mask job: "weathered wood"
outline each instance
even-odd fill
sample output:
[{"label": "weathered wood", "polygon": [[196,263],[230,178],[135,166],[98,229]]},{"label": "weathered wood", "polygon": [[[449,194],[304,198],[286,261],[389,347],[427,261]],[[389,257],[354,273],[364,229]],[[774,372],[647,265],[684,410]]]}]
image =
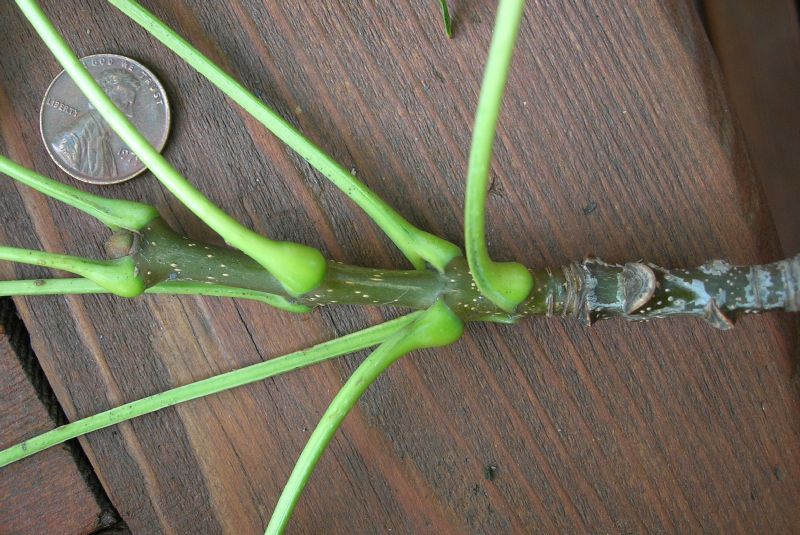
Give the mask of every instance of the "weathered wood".
[{"label": "weathered wood", "polygon": [[800,171],[800,151],[796,150],[800,142],[800,30],[797,3],[791,0],[770,0],[762,2],[708,0],[704,3],[710,34],[722,67],[729,96],[745,135],[755,171],[764,188],[784,251],[791,255],[800,250],[800,208],[800,182],[796,179]]},{"label": "weathered wood", "polygon": [[[0,471],[0,532],[5,534],[80,533],[92,533],[114,521],[114,515],[104,511],[83,476],[69,445],[45,451],[41,456],[27,459]],[[54,407],[46,405],[15,352],[24,349],[27,344],[21,322],[12,311],[9,301],[0,302],[0,448],[5,448],[29,436],[52,429],[56,424],[53,418]],[[42,378],[40,370],[37,379]]]},{"label": "weathered wood", "polygon": [[[692,319],[634,324],[609,322],[587,329],[574,320],[540,319],[514,326],[470,325],[464,339],[448,350],[421,352],[400,362],[372,388],[347,420],[312,478],[290,527],[294,533],[433,532],[791,532],[800,529],[796,506],[800,493],[800,399],[793,379],[795,338],[790,317],[747,317],[731,332],[719,333]],[[715,256],[744,264],[778,259],[774,231],[721,89],[718,66],[691,2],[532,3],[528,5],[497,139],[490,227],[492,257],[519,260],[533,267],[562,264],[592,252],[613,263],[644,259],[668,266],[695,265]],[[146,5],[295,123],[421,227],[458,241],[470,127],[493,19],[492,1],[452,3],[456,38],[443,38],[436,3],[265,2],[251,1],[221,4],[150,1]],[[324,407],[361,357],[351,357],[99,431],[82,441],[111,498],[134,533],[257,533],[265,524],[292,465]],[[299,317],[229,300],[153,297],[130,300],[102,297],[18,299],[42,363],[70,419],[224,370],[265,359],[379,321],[386,313],[372,309],[334,308]],[[366,265],[402,266],[402,257],[333,187],[140,30],[105,5],[67,0],[48,9],[80,54],[110,51],[139,59],[163,79],[177,113],[166,155],[214,200],[256,230],[322,247],[333,259]],[[58,68],[11,5],[0,4],[0,46],[4,52],[0,82],[0,151],[51,176],[64,178],[46,156],[36,129],[39,99]],[[4,181],[0,185],[4,243],[100,255],[103,233],[99,224]],[[155,203],[174,226],[195,237],[213,240],[211,233],[146,175],[125,185],[91,190]],[[37,268],[17,267],[16,276],[41,274]]]}]

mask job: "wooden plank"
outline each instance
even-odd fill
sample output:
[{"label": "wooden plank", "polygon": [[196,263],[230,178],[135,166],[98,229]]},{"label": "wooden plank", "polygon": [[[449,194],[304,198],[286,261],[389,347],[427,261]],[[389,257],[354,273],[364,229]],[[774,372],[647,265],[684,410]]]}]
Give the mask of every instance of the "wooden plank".
[{"label": "wooden plank", "polygon": [[[40,456],[29,458],[0,471],[0,532],[7,534],[31,534],[54,533],[75,534],[92,533],[115,521],[114,515],[106,512],[101,506],[81,473],[69,444],[45,452]],[[0,449],[10,446],[25,438],[54,428],[56,424],[51,415],[53,408],[45,405],[22,365],[16,352],[26,344],[24,328],[6,299],[0,301]]]},{"label": "wooden plank", "polygon": [[[587,329],[570,320],[541,319],[514,326],[470,325],[463,340],[447,350],[421,352],[400,362],[370,390],[334,440],[303,496],[290,530],[297,533],[430,532],[792,532],[800,529],[796,506],[800,492],[800,401],[793,377],[795,340],[791,317],[746,317],[733,332],[720,333],[692,320],[634,324],[611,322]],[[528,3],[496,149],[490,228],[493,257],[518,259],[532,266],[558,265],[592,252],[611,262],[644,258],[664,265],[695,265],[714,256],[745,264],[778,258],[774,231],[722,91],[717,63],[691,2]],[[235,75],[422,227],[460,242],[463,180],[474,108],[493,19],[493,2],[454,3],[456,39],[443,38],[435,3],[261,2],[254,0],[228,4],[149,1],[146,5]],[[264,526],[294,461],[330,398],[360,359],[351,357],[159,413],[91,436],[83,443],[112,500],[134,533],[255,533]],[[18,299],[39,356],[70,419],[199,378],[261,360],[374,323],[387,313],[371,309],[333,308],[297,318],[256,304],[209,299],[149,297],[131,301],[102,297]],[[48,10],[80,53],[117,52],[142,60],[164,81],[177,113],[166,155],[214,200],[256,230],[320,247],[336,260],[367,265],[402,266],[402,257],[338,192],[191,71],[109,7],[67,0]],[[0,46],[6,51],[0,82],[0,150],[48,175],[63,178],[41,147],[36,129],[39,99],[58,68],[11,5],[0,5]],[[0,185],[4,243],[100,255],[103,229],[78,214],[5,182]],[[216,238],[148,176],[123,185],[89,190],[155,203],[175,227],[200,240]],[[38,276],[42,270],[18,266],[17,276]]]},{"label": "wooden plank", "polygon": [[800,142],[800,30],[797,3],[791,0],[772,0],[755,3],[741,0],[727,1],[711,0],[704,3],[711,36],[722,67],[731,101],[742,126],[748,145],[754,168],[762,184],[775,221],[781,243],[786,253],[793,254],[800,250],[800,211],[798,207],[800,200],[800,151],[796,150]]}]

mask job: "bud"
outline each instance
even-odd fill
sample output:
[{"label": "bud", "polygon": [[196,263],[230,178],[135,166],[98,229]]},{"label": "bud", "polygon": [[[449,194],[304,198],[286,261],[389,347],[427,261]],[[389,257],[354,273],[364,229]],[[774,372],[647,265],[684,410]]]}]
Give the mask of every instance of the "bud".
[{"label": "bud", "polygon": [[137,248],[139,236],[127,230],[120,230],[115,232],[108,238],[104,244],[104,248],[109,258],[114,259],[125,257],[133,254]]}]

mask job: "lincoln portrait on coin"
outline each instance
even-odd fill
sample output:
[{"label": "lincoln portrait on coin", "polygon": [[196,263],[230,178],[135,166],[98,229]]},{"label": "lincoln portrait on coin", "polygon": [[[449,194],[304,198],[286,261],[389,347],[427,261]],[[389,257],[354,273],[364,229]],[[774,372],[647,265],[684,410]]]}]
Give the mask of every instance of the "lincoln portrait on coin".
[{"label": "lincoln portrait on coin", "polygon": [[[113,133],[103,120],[98,112],[89,104],[89,109],[81,114],[64,130],[55,136],[50,142],[52,148],[63,160],[68,165],[75,170],[89,176],[114,178],[118,176],[115,155],[111,143]],[[132,73],[122,69],[112,69],[103,73],[97,81],[104,91],[126,116],[133,117],[133,108],[140,82]]]}]

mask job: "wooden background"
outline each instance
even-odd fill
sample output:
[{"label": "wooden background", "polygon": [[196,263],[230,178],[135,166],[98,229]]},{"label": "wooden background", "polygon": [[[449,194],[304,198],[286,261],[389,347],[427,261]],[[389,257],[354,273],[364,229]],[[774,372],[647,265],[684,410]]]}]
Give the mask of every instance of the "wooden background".
[{"label": "wooden background", "polygon": [[800,211],[796,208],[800,198],[800,153],[797,149],[800,139],[800,108],[797,104],[800,96],[800,20],[797,2],[792,0],[767,0],[759,3],[746,0],[708,0],[704,3],[708,28],[724,74],[728,95],[746,136],[749,152],[757,175],[764,188],[783,248],[789,254],[800,251]]},{"label": "wooden background", "polygon": [[[118,521],[113,509],[76,442],[71,442],[52,448],[33,459],[11,465],[0,471],[0,532],[41,534],[62,533],[74,534],[94,532]],[[64,422],[65,418],[54,395],[46,388],[47,382],[31,350],[24,326],[14,311],[10,300],[4,298],[0,303],[0,448],[9,447],[28,437],[47,431]]]},{"label": "wooden background", "polygon": [[[367,393],[323,457],[290,524],[291,533],[424,533],[639,532],[782,533],[800,532],[800,422],[794,317],[778,314],[742,319],[733,332],[721,333],[694,319],[634,324],[616,321],[585,328],[573,320],[535,319],[516,326],[470,325],[462,341],[444,350],[419,352],[401,361]],[[716,60],[692,2],[529,2],[526,11],[497,141],[489,227],[493,256],[542,268],[594,253],[611,262],[642,259],[670,266],[694,265],[716,256],[744,264],[780,258],[772,223],[724,94]],[[474,108],[493,21],[493,1],[453,1],[456,37],[443,38],[436,2],[151,2],[144,3],[422,227],[460,243],[464,178]],[[115,508],[134,533],[260,533],[295,460],[329,400],[364,355],[356,355],[99,431],[81,442]],[[207,376],[263,360],[376,323],[396,313],[374,309],[334,308],[296,317],[255,303],[200,298],[91,296],[17,299],[39,359],[68,417],[73,419]],[[165,155],[216,202],[255,230],[320,247],[335,260],[366,265],[403,266],[402,256],[340,193],[144,32],[102,2],[47,2],[45,7],[80,55],[113,51],[142,61],[160,77],[170,96],[175,121]],[[37,133],[39,100],[59,68],[10,2],[0,3],[0,152],[47,175],[70,182],[48,158]],[[98,256],[106,234],[99,223],[4,180],[0,185],[2,243]],[[148,174],[123,185],[88,190],[154,203],[175,227],[198,239],[219,241]],[[40,268],[3,266],[2,276],[43,277]]]}]

